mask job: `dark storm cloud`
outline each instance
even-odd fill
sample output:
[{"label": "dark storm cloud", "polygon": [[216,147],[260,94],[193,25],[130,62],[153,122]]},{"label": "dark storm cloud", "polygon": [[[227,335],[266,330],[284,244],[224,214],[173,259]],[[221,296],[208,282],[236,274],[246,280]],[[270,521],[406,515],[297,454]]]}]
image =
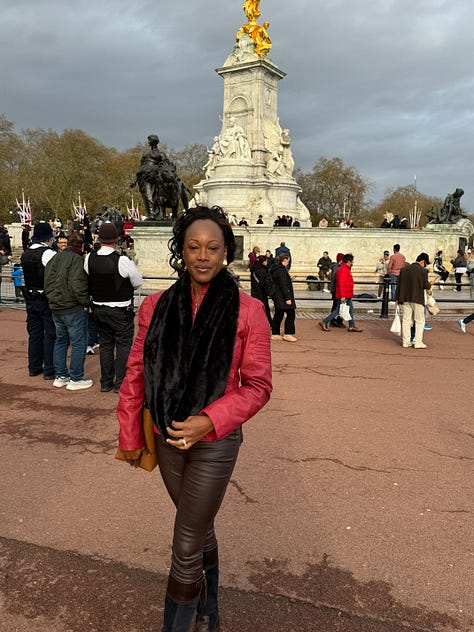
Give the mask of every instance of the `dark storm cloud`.
[{"label": "dark storm cloud", "polygon": [[[464,205],[474,211],[474,193],[469,190],[473,167],[474,70],[471,30],[474,16],[474,4],[469,0],[450,2],[443,0],[365,0],[362,4],[344,0],[261,0],[262,19],[268,19],[273,45],[270,57],[287,74],[279,86],[279,114],[282,126],[290,128],[295,164],[308,171],[320,157],[340,156],[376,185],[374,197],[380,197],[386,188],[412,183],[416,173],[419,188],[426,193],[443,197],[459,185],[465,189]],[[0,26],[0,79],[2,88],[1,111],[20,128],[80,128],[104,143],[122,149],[135,145],[155,130],[167,145],[179,150],[189,143],[209,144],[219,130],[222,111],[222,79],[214,73],[232,50],[236,30],[245,20],[241,0],[204,0],[174,3],[139,1],[132,2],[79,0],[71,4],[59,0],[3,2]]]}]

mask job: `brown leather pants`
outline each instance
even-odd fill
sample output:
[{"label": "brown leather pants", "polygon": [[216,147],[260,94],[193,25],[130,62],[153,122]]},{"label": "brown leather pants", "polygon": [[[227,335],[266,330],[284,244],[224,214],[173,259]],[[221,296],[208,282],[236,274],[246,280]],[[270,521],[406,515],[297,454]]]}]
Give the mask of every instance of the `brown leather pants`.
[{"label": "brown leather pants", "polygon": [[[217,548],[217,542],[214,529],[214,519],[220,507],[235,465],[242,439],[242,433],[240,427],[223,439],[215,442],[199,442],[186,451],[169,446],[160,436],[157,441],[158,461],[161,474],[168,492],[176,508],[170,577],[181,584],[196,584],[201,582],[203,574],[203,553]],[[179,601],[179,595],[173,596]]]}]

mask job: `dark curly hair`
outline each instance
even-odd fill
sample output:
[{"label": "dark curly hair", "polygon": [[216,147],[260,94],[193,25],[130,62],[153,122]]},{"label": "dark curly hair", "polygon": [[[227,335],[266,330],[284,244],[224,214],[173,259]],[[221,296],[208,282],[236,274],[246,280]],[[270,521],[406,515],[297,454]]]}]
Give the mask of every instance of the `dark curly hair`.
[{"label": "dark curly hair", "polygon": [[228,265],[233,262],[236,248],[235,239],[233,232],[227,217],[223,209],[218,206],[209,207],[201,206],[197,206],[186,210],[179,216],[173,226],[173,237],[169,240],[168,245],[171,254],[169,260],[170,266],[180,274],[184,271],[183,253],[185,234],[189,226],[196,220],[213,220],[221,229],[223,234],[225,247],[227,248],[227,255],[226,257]]}]

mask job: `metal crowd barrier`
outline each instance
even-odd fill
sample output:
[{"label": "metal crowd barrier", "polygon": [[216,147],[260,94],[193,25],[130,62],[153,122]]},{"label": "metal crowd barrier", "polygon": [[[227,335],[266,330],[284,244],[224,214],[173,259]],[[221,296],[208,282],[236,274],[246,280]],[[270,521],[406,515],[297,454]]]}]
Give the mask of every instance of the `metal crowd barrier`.
[{"label": "metal crowd barrier", "polygon": [[[388,278],[381,281],[359,281],[355,280],[354,287],[368,287],[372,288],[382,286],[382,293],[381,297],[375,296],[368,298],[354,298],[354,303],[364,303],[373,305],[380,304],[380,312],[379,317],[385,319],[389,318],[389,309],[391,286],[390,279]],[[294,279],[293,284],[295,287],[295,300],[298,307],[298,301],[327,302],[332,300],[331,294],[327,294],[320,296],[312,296],[314,290],[309,290],[309,284],[312,283],[329,287],[330,280],[309,279]],[[468,304],[474,302],[474,274],[472,274],[468,283],[456,284],[458,283],[447,283],[443,284],[443,288],[452,290],[459,286],[462,288],[469,288],[469,298],[464,294],[462,298],[448,299],[437,294],[436,299],[437,303],[457,303]],[[147,280],[154,281],[166,281],[166,287],[176,280],[176,276],[171,277],[159,276],[144,276],[144,286],[137,291],[136,295],[139,306],[142,296],[146,290],[145,284]],[[246,276],[239,276],[239,281],[244,291],[250,292],[250,277]],[[298,287],[303,285],[308,287],[308,291],[303,297],[296,294]],[[435,282],[432,287],[436,287],[440,285]]]},{"label": "metal crowd barrier", "polygon": [[[378,281],[354,281],[354,288],[377,287],[382,286],[382,293],[381,298],[374,295],[370,298],[354,298],[354,303],[364,303],[374,305],[380,305],[380,312],[379,317],[385,319],[389,318],[390,291],[391,285],[389,278]],[[315,295],[314,291],[309,289],[309,284],[314,283],[320,287],[325,286],[329,288],[330,280],[309,279],[294,279],[296,305],[300,301],[321,302],[332,301],[331,294]],[[454,303],[469,304],[474,302],[474,274],[470,274],[469,283],[443,283],[442,288],[453,290],[459,286],[469,289],[469,296],[464,292],[462,296],[448,298],[437,294],[436,299],[437,303]],[[144,285],[135,292],[136,306],[140,305],[143,296],[158,290],[146,287],[146,281],[163,281],[163,290],[176,280],[176,276],[144,276]],[[1,273],[0,296],[1,301],[5,303],[15,303],[15,290],[10,274]],[[250,292],[250,277],[240,276],[239,281],[244,291]],[[300,286],[307,286],[307,291],[304,296],[298,295],[297,291]],[[435,282],[432,287],[439,287],[440,285]]]}]

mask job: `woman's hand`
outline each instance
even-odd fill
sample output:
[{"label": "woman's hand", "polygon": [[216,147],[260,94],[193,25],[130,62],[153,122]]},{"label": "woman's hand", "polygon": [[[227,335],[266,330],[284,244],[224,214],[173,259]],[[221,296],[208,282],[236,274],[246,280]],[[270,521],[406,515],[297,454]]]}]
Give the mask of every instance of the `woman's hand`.
[{"label": "woman's hand", "polygon": [[182,450],[186,450],[199,441],[210,432],[214,430],[212,422],[207,415],[197,415],[188,417],[185,421],[181,422],[173,421],[172,426],[168,428],[168,434],[172,437],[167,439],[167,443],[172,446]]},{"label": "woman's hand", "polygon": [[126,462],[128,462],[130,466],[137,468],[139,466],[140,460],[142,454],[149,454],[148,450],[144,447],[136,450],[127,451],[123,450],[121,451],[124,457]]}]

